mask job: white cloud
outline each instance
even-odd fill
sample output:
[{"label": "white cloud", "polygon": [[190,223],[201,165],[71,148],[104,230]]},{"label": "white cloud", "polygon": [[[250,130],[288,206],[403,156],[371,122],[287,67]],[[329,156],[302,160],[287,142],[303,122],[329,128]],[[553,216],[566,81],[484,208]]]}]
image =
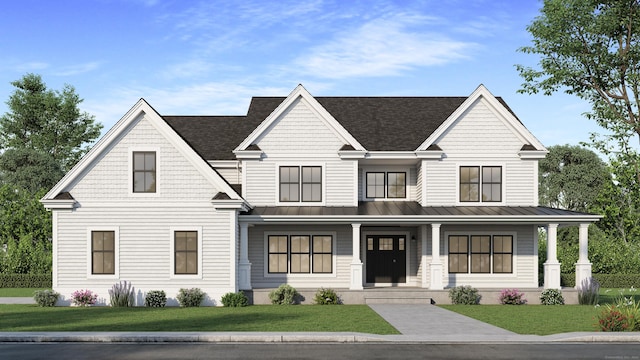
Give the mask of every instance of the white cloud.
[{"label": "white cloud", "polygon": [[87,62],[89,63],[77,64],[71,65],[60,68],[52,72],[53,75],[58,76],[71,76],[85,73],[90,72],[96,69],[100,66],[101,62]]},{"label": "white cloud", "polygon": [[351,32],[344,32],[338,35],[333,41],[311,48],[308,54],[298,57],[294,62],[303,72],[326,78],[339,78],[365,76],[384,76],[397,75],[404,71],[417,67],[440,65],[461,59],[469,58],[473,50],[478,47],[477,43],[452,40],[446,35],[438,32],[412,31],[412,26],[437,20],[433,18],[400,14],[389,18],[378,18],[368,22]]},{"label": "white cloud", "polygon": [[26,63],[21,63],[16,65],[15,68],[18,72],[25,72],[40,71],[46,69],[50,67],[50,64],[43,62],[24,62]]}]

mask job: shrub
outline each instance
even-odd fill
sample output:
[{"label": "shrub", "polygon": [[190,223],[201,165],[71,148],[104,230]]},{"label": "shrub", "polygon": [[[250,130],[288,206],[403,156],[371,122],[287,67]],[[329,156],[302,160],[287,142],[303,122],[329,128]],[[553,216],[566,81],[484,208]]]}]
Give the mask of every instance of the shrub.
[{"label": "shrub", "polygon": [[466,286],[458,286],[450,289],[449,294],[452,304],[473,305],[478,305],[482,297],[478,293],[477,289],[468,285]]},{"label": "shrub", "polygon": [[199,307],[204,299],[205,298],[205,294],[201,289],[197,288],[193,288],[189,289],[181,288],[177,296],[177,299],[181,307]]},{"label": "shrub", "polygon": [[93,305],[96,303],[98,295],[87,289],[88,290],[78,290],[72,293],[72,301],[74,305],[79,306],[88,306]]},{"label": "shrub", "polygon": [[564,305],[565,303],[564,299],[560,290],[554,289],[545,289],[541,294],[540,299],[541,305]]},{"label": "shrub", "polygon": [[268,294],[272,304],[277,305],[290,305],[295,304],[299,296],[299,294],[295,288],[287,284],[281,284],[278,288],[273,290]]},{"label": "shrub", "polygon": [[629,329],[628,318],[622,313],[618,310],[616,306],[606,306],[597,316],[598,322],[596,325],[600,331],[608,332],[619,331],[630,331]]},{"label": "shrub", "polygon": [[145,305],[148,307],[165,307],[167,300],[165,291],[161,290],[152,290],[148,292],[147,293],[145,297]]},{"label": "shrub", "polygon": [[522,305],[527,303],[527,301],[524,297],[524,293],[519,292],[517,289],[505,289],[501,291],[499,297],[500,303],[504,305]]},{"label": "shrub", "polygon": [[4,274],[0,273],[0,288],[51,288],[52,284],[52,274]]},{"label": "shrub", "polygon": [[244,307],[249,305],[249,301],[246,295],[242,292],[230,292],[221,297],[221,301],[224,307]]},{"label": "shrub", "polygon": [[315,294],[314,299],[315,304],[322,305],[337,305],[341,304],[341,300],[335,290],[331,289],[319,288]]},{"label": "shrub", "polygon": [[578,300],[580,305],[594,305],[598,304],[600,284],[595,278],[591,277],[583,280],[581,286],[578,290]]},{"label": "shrub", "polygon": [[122,281],[113,285],[111,290],[108,291],[110,296],[110,305],[113,307],[133,307],[135,300],[135,289],[130,282]]},{"label": "shrub", "polygon": [[35,291],[33,297],[37,304],[42,307],[50,307],[55,306],[60,294],[55,291],[47,289],[48,290],[41,290]]}]

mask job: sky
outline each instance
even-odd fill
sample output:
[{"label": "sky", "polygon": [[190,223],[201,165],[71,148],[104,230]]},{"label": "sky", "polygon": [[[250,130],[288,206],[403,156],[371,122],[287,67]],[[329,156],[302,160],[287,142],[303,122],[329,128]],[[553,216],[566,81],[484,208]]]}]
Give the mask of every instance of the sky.
[{"label": "sky", "polygon": [[279,0],[207,1],[187,0],[22,0],[0,2],[0,115],[8,112],[6,102],[15,88],[10,83],[29,73],[39,74],[50,89],[61,90],[65,84],[73,85],[83,101],[81,109],[93,115],[108,130],[142,97],[162,115],[245,115],[252,96],[286,96],[300,83],[314,96],[468,96],[482,83],[496,96],[501,96],[533,134],[546,146],[589,142],[590,133],[601,130],[581,114],[590,110],[589,104],[576,97],[560,93],[551,96],[518,94],[522,81],[514,65],[537,66],[539,59],[536,55],[524,54],[517,50],[532,43],[526,28],[539,13],[541,2],[536,0],[431,0],[402,1],[314,0],[299,1]]}]

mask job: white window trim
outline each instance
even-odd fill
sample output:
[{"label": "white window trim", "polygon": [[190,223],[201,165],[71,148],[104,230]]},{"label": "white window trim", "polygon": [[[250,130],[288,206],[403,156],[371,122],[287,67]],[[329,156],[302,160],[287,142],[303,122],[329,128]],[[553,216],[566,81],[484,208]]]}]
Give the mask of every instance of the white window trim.
[{"label": "white window trim", "polygon": [[[517,247],[518,241],[517,236],[517,232],[505,231],[452,231],[444,233],[444,257],[443,255],[444,272],[449,278],[449,283],[464,281],[465,279],[476,280],[489,277],[494,278],[518,278],[517,269],[518,269],[517,264],[518,260],[517,251]],[[512,236],[513,240],[512,266],[513,272],[511,273],[470,273],[449,273],[449,256],[448,243],[449,236],[472,236],[474,235],[487,235],[491,236],[493,241],[493,236]],[[493,272],[493,248],[492,246],[490,260],[490,268]],[[469,260],[470,258],[470,251],[469,254]]]},{"label": "white window trim", "polygon": [[[456,206],[504,206],[507,204],[506,199],[506,163],[495,163],[456,163],[456,177],[455,181],[456,187]],[[461,167],[480,167],[480,177],[482,177],[482,167],[501,167],[501,202],[482,202],[482,182],[480,183],[479,196],[479,201],[475,202],[464,202],[460,201],[460,171]]]},{"label": "white window trim", "polygon": [[[170,227],[169,236],[170,250],[169,254],[170,264],[169,278],[174,279],[203,279],[203,273],[202,271],[203,267],[203,250],[202,246],[203,230],[201,226],[193,226],[189,227]],[[197,232],[197,240],[198,252],[197,256],[198,264],[197,274],[175,274],[175,235],[174,235],[176,231],[193,231]]]},{"label": "white window trim", "polygon": [[[119,226],[97,226],[93,227],[87,228],[86,242],[87,246],[87,279],[119,279],[120,274],[119,269],[120,261],[119,263],[120,254],[119,252],[120,248],[119,243],[120,239]],[[92,231],[114,231],[114,274],[92,274],[92,268],[93,257],[92,255]]]},{"label": "white window trim", "polygon": [[[367,259],[367,236],[403,235],[405,236],[406,262],[406,268],[405,283],[398,285],[405,286],[412,286],[416,281],[417,277],[412,275],[410,270],[411,248],[412,236],[410,231],[382,231],[368,230],[362,232],[361,244],[361,253],[363,258],[362,261],[364,265],[363,272],[363,280],[366,281]],[[391,286],[396,285],[391,283],[366,283],[366,285],[385,286]]]},{"label": "white window trim", "polygon": [[[264,261],[263,276],[270,279],[279,278],[284,280],[293,278],[297,279],[334,278],[337,276],[336,266],[337,262],[337,233],[333,232],[297,231],[274,231],[264,232],[264,237],[263,241],[264,245]],[[332,236],[332,273],[313,273],[312,262],[311,265],[310,273],[269,273],[269,259],[268,238],[273,235],[289,236],[288,237],[299,235],[320,236]],[[290,249],[288,246],[288,268],[289,270],[290,253]]]},{"label": "white window trim", "polygon": [[[162,184],[161,177],[161,155],[159,147],[129,147],[128,150],[128,169],[127,167],[128,177],[127,175],[128,182],[127,187],[129,196],[134,197],[159,197],[161,194],[161,188]],[[156,159],[156,191],[152,193],[146,192],[134,192],[133,185],[133,152],[155,152]]]},{"label": "white window trim", "polygon": [[[275,202],[276,206],[325,206],[327,194],[326,193],[326,163],[322,162],[311,163],[291,162],[280,162],[275,164]],[[289,167],[300,167],[300,192],[301,190],[302,167],[321,167],[322,177],[322,186],[321,184],[322,198],[320,202],[302,202],[302,194],[300,193],[300,201],[284,202],[280,201],[280,166]]]},{"label": "white window trim", "polygon": [[[369,166],[362,168],[362,177],[361,181],[362,193],[362,197],[363,201],[407,201],[411,199],[411,195],[412,187],[410,183],[411,179],[411,167],[387,166]],[[387,198],[387,172],[405,172],[405,198]],[[373,198],[367,197],[367,173],[372,173],[370,172],[385,173],[385,198]]]}]

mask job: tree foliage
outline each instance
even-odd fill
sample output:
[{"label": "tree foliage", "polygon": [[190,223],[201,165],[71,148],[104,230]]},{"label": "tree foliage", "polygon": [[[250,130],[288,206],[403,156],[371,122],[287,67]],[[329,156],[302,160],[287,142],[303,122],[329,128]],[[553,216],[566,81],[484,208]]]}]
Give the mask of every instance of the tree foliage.
[{"label": "tree foliage", "polygon": [[592,151],[576,145],[557,145],[548,147],[549,152],[545,158],[539,162],[539,201],[540,205],[570,210],[586,212],[593,203],[603,187],[610,183],[610,176],[605,163]]},{"label": "tree foliage", "polygon": [[[19,151],[27,149],[43,158],[47,155],[57,163],[62,172],[68,171],[88,149],[88,145],[99,136],[102,125],[95,122],[94,116],[80,111],[78,107],[82,101],[71,85],[65,85],[61,91],[47,89],[40,75],[30,73],[11,83],[16,88],[7,102],[10,111],[0,118],[0,146],[5,152],[12,149]],[[6,168],[1,168],[5,173],[11,171]]]}]

